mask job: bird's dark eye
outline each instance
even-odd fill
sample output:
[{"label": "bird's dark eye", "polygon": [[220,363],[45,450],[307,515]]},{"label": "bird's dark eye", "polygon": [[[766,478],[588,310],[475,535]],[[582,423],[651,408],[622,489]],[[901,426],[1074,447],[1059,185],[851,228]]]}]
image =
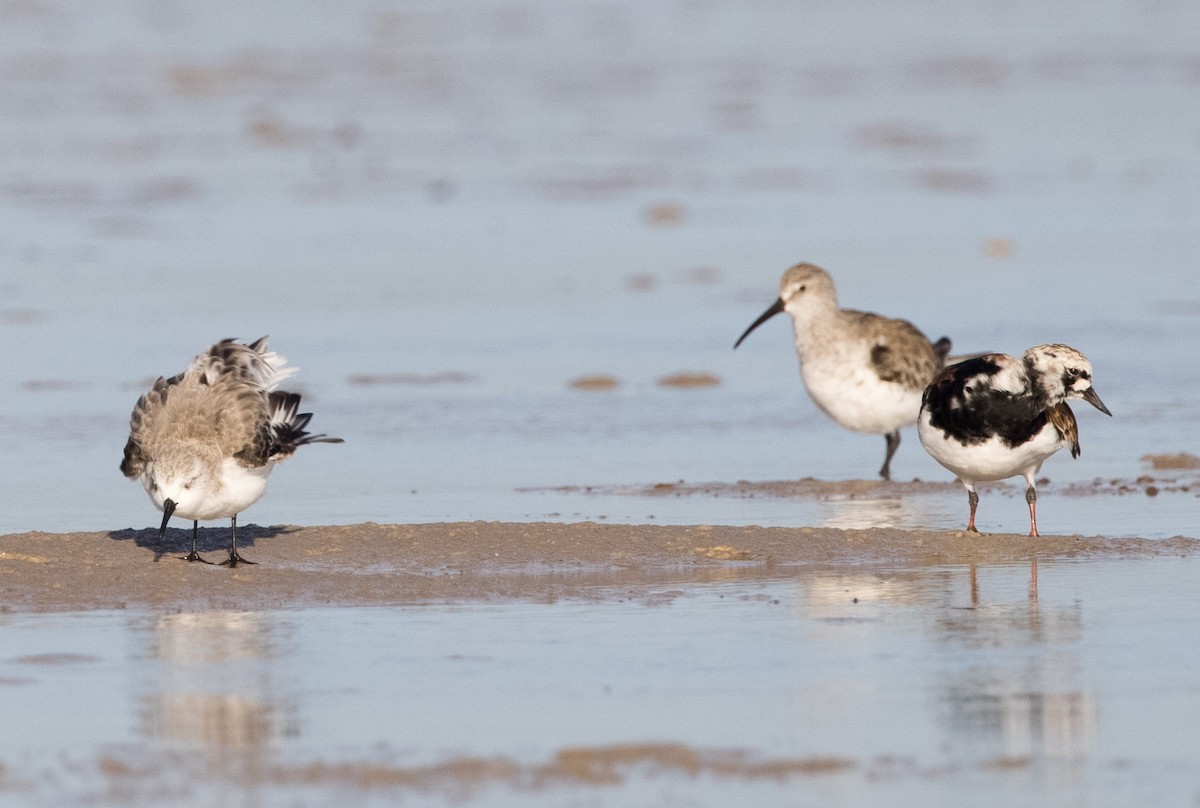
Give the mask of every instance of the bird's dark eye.
[{"label": "bird's dark eye", "polygon": [[798,290],[799,292],[803,292],[806,291],[806,287],[805,285],[801,285]]},{"label": "bird's dark eye", "polygon": [[1067,369],[1066,374],[1071,378],[1077,378],[1080,374],[1080,369],[1073,367]]}]

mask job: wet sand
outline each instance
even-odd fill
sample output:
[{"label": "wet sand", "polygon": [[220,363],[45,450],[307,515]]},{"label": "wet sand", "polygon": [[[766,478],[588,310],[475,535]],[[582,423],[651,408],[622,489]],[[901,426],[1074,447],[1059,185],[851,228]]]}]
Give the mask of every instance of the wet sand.
[{"label": "wet sand", "polygon": [[[1056,558],[1137,558],[1200,553],[1200,539],[1181,537],[1154,540],[1072,536],[969,535],[961,531],[851,530],[816,528],[473,522],[400,525],[361,524],[342,526],[246,526],[239,528],[239,544],[256,564],[234,569],[181,561],[191,530],[172,529],[161,542],[154,529],[54,534],[38,532],[0,536],[0,601],[8,611],[63,611],[145,607],[192,609],[259,609],[329,605],[381,605],[447,602],[598,600],[625,597],[623,586],[782,577],[792,567],[919,567],[971,564],[987,565]],[[210,561],[224,559],[228,528],[202,528],[199,545]]]}]

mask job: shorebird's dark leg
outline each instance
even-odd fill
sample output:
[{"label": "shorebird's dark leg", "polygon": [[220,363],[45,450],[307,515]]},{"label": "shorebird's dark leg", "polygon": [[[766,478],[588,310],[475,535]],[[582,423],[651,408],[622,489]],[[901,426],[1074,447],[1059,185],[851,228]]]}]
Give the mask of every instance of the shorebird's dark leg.
[{"label": "shorebird's dark leg", "polygon": [[884,480],[890,480],[890,463],[900,443],[901,439],[899,429],[890,433],[885,433],[886,449],[885,460],[879,474]]},{"label": "shorebird's dark leg", "polygon": [[1029,536],[1034,537],[1039,537],[1036,524],[1036,507],[1037,495],[1035,487],[1031,485],[1026,489],[1026,500],[1028,504],[1030,513],[1030,531]]},{"label": "shorebird's dark leg", "polygon": [[975,517],[979,499],[977,492],[972,489],[968,489],[969,509],[969,521],[967,527],[967,531],[977,533],[981,532],[975,527]]},{"label": "shorebird's dark leg", "polygon": [[197,561],[208,564],[213,563],[207,561],[199,555],[197,548],[198,526],[198,520],[193,520],[193,531],[191,552],[183,559],[192,562]]},{"label": "shorebird's dark leg", "polygon": [[256,564],[257,562],[248,561],[240,556],[237,551],[236,542],[236,514],[231,517],[231,546],[228,559],[219,563],[224,566],[235,567],[240,563],[249,564]]}]

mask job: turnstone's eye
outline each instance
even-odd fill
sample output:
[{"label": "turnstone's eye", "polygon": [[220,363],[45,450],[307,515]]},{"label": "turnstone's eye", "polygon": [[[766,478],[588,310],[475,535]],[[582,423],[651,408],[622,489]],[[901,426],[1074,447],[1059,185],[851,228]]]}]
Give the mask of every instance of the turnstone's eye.
[{"label": "turnstone's eye", "polygon": [[1073,378],[1079,377],[1081,372],[1080,369],[1073,367],[1067,369],[1066,373],[1068,377]]}]

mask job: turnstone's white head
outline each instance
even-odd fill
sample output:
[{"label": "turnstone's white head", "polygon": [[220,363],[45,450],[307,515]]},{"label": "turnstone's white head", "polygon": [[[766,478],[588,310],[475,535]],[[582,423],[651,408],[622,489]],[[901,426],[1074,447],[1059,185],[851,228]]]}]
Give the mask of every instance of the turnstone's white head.
[{"label": "turnstone's white head", "polygon": [[1022,357],[1035,393],[1050,406],[1075,398],[1083,399],[1106,414],[1112,415],[1092,387],[1092,364],[1079,350],[1063,344],[1044,344],[1028,349]]}]

